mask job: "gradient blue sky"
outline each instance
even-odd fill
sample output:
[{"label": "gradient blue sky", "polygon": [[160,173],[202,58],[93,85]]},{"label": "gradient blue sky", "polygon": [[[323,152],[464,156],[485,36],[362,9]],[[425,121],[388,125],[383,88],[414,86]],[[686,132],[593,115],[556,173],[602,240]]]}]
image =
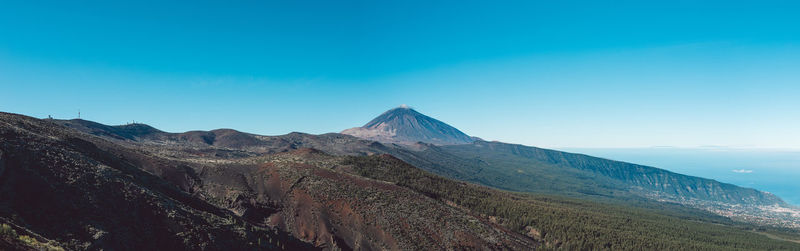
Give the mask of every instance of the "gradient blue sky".
[{"label": "gradient blue sky", "polygon": [[0,6],[0,110],[38,117],[74,118],[80,108],[83,118],[109,124],[122,124],[135,119],[167,131],[225,128],[270,135],[299,131],[313,133],[334,132],[361,125],[386,110],[404,104],[484,139],[547,147],[629,147],[668,146],[690,147],[713,145],[739,147],[800,148],[800,6],[796,1],[545,1],[498,2],[448,1],[230,1],[236,3],[145,1],[1,1]]}]

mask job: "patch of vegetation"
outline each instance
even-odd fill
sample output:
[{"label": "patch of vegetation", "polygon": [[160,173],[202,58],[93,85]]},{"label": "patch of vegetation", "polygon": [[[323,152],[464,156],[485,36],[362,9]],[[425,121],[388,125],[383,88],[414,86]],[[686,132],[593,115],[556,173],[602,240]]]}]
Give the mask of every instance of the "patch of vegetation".
[{"label": "patch of vegetation", "polygon": [[17,234],[15,230],[8,225],[7,224],[3,224],[1,225],[0,226],[0,236],[5,237],[17,238]]},{"label": "patch of vegetation", "polygon": [[34,238],[26,235],[22,235],[18,237],[19,240],[28,246],[39,250],[56,251],[64,251],[64,249],[58,246],[56,246],[50,243],[46,243],[40,242]]},{"label": "patch of vegetation", "polygon": [[676,205],[638,201],[642,206],[632,206],[628,203],[607,203],[554,196],[505,192],[451,180],[425,172],[394,158],[385,156],[349,157],[343,162],[353,166],[353,171],[362,176],[394,183],[441,201],[450,202],[517,232],[539,240],[548,248],[562,248],[572,250],[758,250],[799,250],[800,244],[773,239],[747,230],[744,225],[738,225],[724,218]]},{"label": "patch of vegetation", "polygon": [[24,245],[33,249],[39,250],[56,251],[63,251],[64,249],[58,246],[53,243],[49,243],[41,242],[35,238],[27,235],[20,235],[9,225],[4,223],[0,225],[0,237],[9,241],[18,242]]}]

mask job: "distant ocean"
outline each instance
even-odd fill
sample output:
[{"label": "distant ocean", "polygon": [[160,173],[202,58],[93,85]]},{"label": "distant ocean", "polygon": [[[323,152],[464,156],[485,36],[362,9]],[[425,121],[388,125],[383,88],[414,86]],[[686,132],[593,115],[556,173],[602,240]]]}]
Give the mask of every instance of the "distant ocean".
[{"label": "distant ocean", "polygon": [[576,153],[581,153],[598,157],[656,167],[683,174],[712,179],[719,181],[769,192],[777,195],[790,204],[800,206],[800,151],[790,151],[749,149],[709,148],[663,148],[656,147],[652,148],[615,148],[611,149],[591,148],[563,148],[558,150]]}]

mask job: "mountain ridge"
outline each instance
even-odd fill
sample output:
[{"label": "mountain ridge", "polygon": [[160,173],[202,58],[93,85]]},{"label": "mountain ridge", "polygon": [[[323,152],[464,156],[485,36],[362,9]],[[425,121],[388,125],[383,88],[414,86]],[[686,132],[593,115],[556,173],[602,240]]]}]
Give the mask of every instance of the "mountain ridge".
[{"label": "mountain ridge", "polygon": [[[601,186],[584,188],[565,186],[555,189],[586,194],[607,195],[618,193],[613,191],[622,189],[655,198],[682,201],[697,199],[730,203],[751,203],[761,205],[788,205],[774,194],[704,178],[680,174],[657,168],[573,153],[494,141],[490,142],[478,140],[469,143],[440,145],[430,142],[418,141],[413,144],[407,140],[403,142],[374,140],[383,144],[368,143],[373,140],[368,137],[362,142],[333,134],[313,135],[301,133],[292,133],[281,136],[264,136],[246,133],[230,129],[219,129],[208,131],[192,131],[181,133],[167,133],[143,124],[108,126],[88,121],[81,122],[90,125],[83,128],[74,126],[75,120],[52,120],[58,123],[97,135],[126,140],[137,139],[155,142],[176,142],[187,141],[194,144],[215,146],[225,149],[244,149],[251,151],[270,153],[286,151],[306,147],[316,148],[333,154],[362,155],[389,153],[420,168],[448,177],[514,191],[544,192],[549,191],[527,188],[532,181],[559,187],[554,181],[531,176],[549,177],[546,172],[560,172],[559,177],[580,177],[570,183],[590,179],[604,180]],[[375,126],[393,118],[404,117],[406,113],[418,116],[415,110],[405,107],[390,109],[364,126]],[[135,125],[137,134],[124,129]],[[740,191],[741,196],[733,196],[730,191]],[[218,154],[237,154],[226,151]],[[338,134],[360,138],[362,137],[345,134]],[[97,127],[110,131],[98,131]]]},{"label": "mountain ridge", "polygon": [[[460,157],[460,148],[484,143],[439,146],[426,143],[407,145],[377,142],[335,133],[317,135],[294,133],[278,136],[264,136],[229,130],[196,131],[184,133],[151,132],[123,137],[114,133],[130,133],[111,126],[69,127],[61,124],[71,121],[42,120],[0,112],[0,198],[0,216],[71,249],[122,249],[133,235],[158,233],[153,243],[141,243],[138,247],[147,249],[162,245],[178,249],[215,248],[233,245],[282,249],[485,249],[522,250],[540,246],[552,249],[707,249],[722,250],[731,247],[790,249],[797,247],[745,231],[747,226],[709,212],[676,204],[637,199],[639,204],[620,204],[602,195],[603,201],[544,194],[516,193],[494,189],[478,180],[459,181],[447,178],[448,171],[460,171],[461,175],[490,174],[490,167],[506,165],[484,154],[477,159]],[[115,205],[122,205],[148,217],[170,224],[138,224],[116,213]],[[187,135],[225,134],[234,142],[241,137],[259,141],[244,140],[239,144],[220,144],[215,140],[195,140]],[[558,167],[603,182],[612,180],[579,169]],[[510,179],[506,177],[479,176],[485,181]],[[168,208],[178,206],[177,216]],[[543,170],[555,171],[552,166],[542,166]],[[75,197],[65,191],[80,191]],[[503,151],[491,151],[495,154],[507,154]],[[207,234],[222,237],[208,239]],[[523,161],[519,158],[507,158],[512,161]],[[125,225],[136,226],[126,231]],[[96,220],[94,214],[105,215]],[[440,155],[428,155],[434,150]]]},{"label": "mountain ridge", "polygon": [[[472,143],[454,144],[440,144],[421,142],[398,142],[392,139],[375,141],[369,138],[361,138],[350,135],[333,133],[318,135],[295,133],[279,136],[264,136],[229,130],[212,130],[181,133],[157,133],[143,135],[134,139],[168,147],[188,142],[197,147],[213,146],[196,154],[227,156],[252,156],[256,153],[276,153],[302,148],[315,148],[334,155],[357,155],[390,154],[421,169],[446,177],[511,191],[566,195],[572,197],[585,197],[597,199],[614,198],[626,200],[639,197],[660,201],[666,201],[714,211],[720,214],[741,215],[741,220],[752,220],[747,215],[763,217],[777,214],[759,207],[788,207],[780,197],[773,194],[708,179],[670,172],[662,169],[584,155],[501,142],[488,142],[475,139]],[[183,151],[173,151],[173,157],[194,158]],[[779,224],[793,224],[799,226],[796,219],[789,219],[787,223],[782,218]],[[379,125],[386,118],[372,120],[368,125]],[[419,113],[410,109],[401,109],[400,112]],[[392,114],[401,108],[396,108],[381,115]],[[225,132],[227,136],[220,136],[218,132]],[[399,118],[394,114],[385,117]]]}]

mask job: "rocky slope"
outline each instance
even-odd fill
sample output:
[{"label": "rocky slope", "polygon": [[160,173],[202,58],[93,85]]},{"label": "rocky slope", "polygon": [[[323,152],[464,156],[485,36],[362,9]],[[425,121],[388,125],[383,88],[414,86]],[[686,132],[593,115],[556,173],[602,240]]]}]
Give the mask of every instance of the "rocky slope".
[{"label": "rocky slope", "polygon": [[[355,175],[343,158],[312,149],[295,149],[291,139],[262,138],[229,130],[175,134],[165,133],[144,125],[106,126],[86,121],[40,120],[18,115],[1,113],[0,121],[0,216],[56,242],[67,249],[168,250],[337,249],[380,250],[483,249],[524,249],[540,245],[537,241],[476,217],[466,211],[400,186]],[[234,147],[272,150],[263,152],[245,151]],[[203,140],[203,136],[213,135],[214,140]]]},{"label": "rocky slope", "polygon": [[[61,247],[69,249],[157,250],[230,249],[313,249],[314,247],[278,229],[261,227],[250,223],[226,209],[209,203],[191,194],[191,187],[199,181],[193,178],[193,172],[185,167],[165,160],[147,157],[136,151],[42,120],[2,113],[0,117],[0,196],[0,217],[46,238],[57,241]],[[144,169],[161,170],[160,175],[148,172]]]},{"label": "rocky slope", "polygon": [[[329,155],[317,150],[307,148],[281,153],[261,156],[239,160],[232,164],[203,168],[198,175],[204,183],[201,189],[203,196],[218,204],[224,205],[248,220],[288,231],[302,239],[320,247],[335,246],[346,249],[373,250],[500,249],[522,249],[535,247],[537,243],[529,238],[517,235],[434,199],[394,184],[367,179],[352,173],[352,166],[344,162],[344,158]],[[385,154],[384,158],[393,158]]]}]

